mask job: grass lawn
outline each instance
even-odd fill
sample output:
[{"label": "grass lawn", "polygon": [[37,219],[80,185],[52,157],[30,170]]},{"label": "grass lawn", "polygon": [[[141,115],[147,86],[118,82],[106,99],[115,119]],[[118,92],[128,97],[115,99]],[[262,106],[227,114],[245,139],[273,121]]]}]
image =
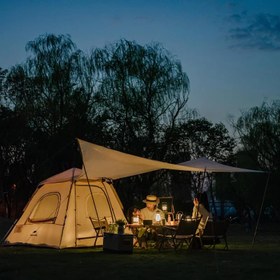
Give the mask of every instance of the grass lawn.
[{"label": "grass lawn", "polygon": [[183,249],[177,252],[170,250],[164,250],[160,252],[156,249],[144,249],[135,248],[132,254],[103,253],[102,248],[72,249],[57,250],[53,249],[22,247],[0,247],[0,280],[17,279],[17,280],[26,279],[37,280],[52,279],[121,279],[125,280],[138,279],[193,279],[209,280],[230,279],[280,279],[280,239],[279,230],[269,231],[261,230],[258,234],[253,249],[251,244],[253,233],[245,233],[242,225],[231,225],[229,231],[229,251],[222,250],[222,244],[217,245],[216,249],[189,250]]}]

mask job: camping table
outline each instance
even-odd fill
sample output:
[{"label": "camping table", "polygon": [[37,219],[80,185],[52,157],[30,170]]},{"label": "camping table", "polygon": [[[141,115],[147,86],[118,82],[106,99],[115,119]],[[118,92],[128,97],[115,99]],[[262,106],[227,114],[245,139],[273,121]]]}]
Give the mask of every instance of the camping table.
[{"label": "camping table", "polygon": [[[147,243],[145,244],[148,244],[148,240],[146,237],[147,234],[150,230],[154,232],[156,235],[161,232],[163,227],[165,226],[172,227],[176,228],[178,225],[177,221],[172,223],[166,223],[165,225],[151,224],[153,225],[134,224],[127,224],[126,227],[128,227],[132,232],[136,241],[134,242],[134,246],[138,246],[137,245],[141,246],[141,244],[143,241]],[[157,244],[154,245],[157,246]]]}]

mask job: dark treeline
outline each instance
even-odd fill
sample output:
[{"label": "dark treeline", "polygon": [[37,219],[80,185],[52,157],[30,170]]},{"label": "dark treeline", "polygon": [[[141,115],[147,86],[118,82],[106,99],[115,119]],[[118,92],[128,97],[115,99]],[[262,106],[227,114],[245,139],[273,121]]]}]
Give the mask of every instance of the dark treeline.
[{"label": "dark treeline", "polygon": [[[226,164],[249,168],[273,170],[270,194],[265,206],[271,206],[276,214],[279,206],[279,192],[277,188],[279,169],[279,103],[274,101],[275,117],[270,116],[271,106],[265,103],[259,108],[259,113],[251,111],[245,113],[237,121],[232,123],[240,137],[237,142],[222,123],[214,124],[187,107],[190,91],[190,82],[179,61],[158,43],[141,46],[134,41],[120,40],[101,49],[93,49],[88,55],[79,50],[68,35],[45,34],[27,43],[26,48],[28,55],[26,61],[7,70],[0,68],[0,147],[1,151],[0,170],[1,205],[5,205],[9,214],[17,216],[39,182],[48,177],[72,167],[81,167],[82,163],[76,140],[78,138],[135,155],[168,162],[177,163],[204,156]],[[140,201],[149,193],[155,193],[161,196],[172,195],[178,208],[185,209],[191,206],[191,194],[199,188],[191,173],[159,171],[115,181],[115,185],[126,209]],[[215,176],[215,193],[219,199],[234,201],[237,208],[242,212],[247,206],[257,212],[261,202],[266,176],[253,174],[232,175],[224,174]],[[268,114],[267,120],[263,113],[266,109]]]}]

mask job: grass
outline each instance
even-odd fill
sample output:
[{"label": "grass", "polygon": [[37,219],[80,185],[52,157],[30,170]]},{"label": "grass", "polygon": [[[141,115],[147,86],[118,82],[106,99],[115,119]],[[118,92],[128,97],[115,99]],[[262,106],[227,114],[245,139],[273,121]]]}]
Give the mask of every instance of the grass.
[{"label": "grass", "polygon": [[280,248],[279,231],[260,231],[252,248],[252,233],[245,233],[243,227],[239,225],[231,225],[229,232],[229,251],[222,250],[223,244],[219,244],[216,249],[191,250],[183,249],[177,252],[170,250],[164,250],[160,252],[156,249],[150,249],[146,250],[135,248],[132,254],[103,253],[102,248],[67,249],[63,250],[23,247],[0,247],[0,280],[15,279],[19,280],[24,279],[41,280],[48,279],[121,279],[125,280],[150,278],[154,279],[190,279],[194,280],[245,279],[275,279],[279,280],[280,270]]}]

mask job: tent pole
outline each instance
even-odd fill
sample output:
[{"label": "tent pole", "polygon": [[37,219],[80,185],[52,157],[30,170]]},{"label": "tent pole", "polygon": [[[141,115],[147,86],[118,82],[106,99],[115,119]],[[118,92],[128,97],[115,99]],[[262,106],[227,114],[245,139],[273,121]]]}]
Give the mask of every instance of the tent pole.
[{"label": "tent pole", "polygon": [[259,224],[262,211],[265,199],[266,193],[268,188],[268,184],[270,177],[270,171],[267,178],[266,184],[263,195],[261,206],[260,208],[258,217],[257,222],[255,229],[253,238],[252,243],[252,247],[250,248],[253,248],[255,241],[256,237]]},{"label": "tent pole", "polygon": [[99,221],[99,226],[101,226],[101,224],[98,212],[95,201],[92,191],[88,176],[85,165],[83,164],[86,177],[88,186],[89,188],[90,193],[93,203],[94,207],[97,217],[98,223]]},{"label": "tent pole", "polygon": [[111,200],[109,197],[108,191],[106,185],[104,183],[105,180],[107,184],[108,183],[111,187],[112,189],[112,180],[106,179],[107,178],[102,178],[102,185],[103,185],[106,192],[108,203],[110,207],[110,211],[113,219],[112,218],[112,222],[115,221],[116,221],[116,216],[112,205]]},{"label": "tent pole", "polygon": [[77,229],[76,212],[76,189],[75,176],[75,172],[76,168],[73,168],[72,174],[71,185],[69,189],[68,197],[69,197],[68,201],[67,202],[66,210],[63,223],[62,233],[60,239],[59,246],[60,248],[63,239],[65,226],[67,217],[68,217],[68,212],[70,200],[70,196],[72,192],[73,186],[74,188],[74,194],[75,212],[75,247],[77,247]]},{"label": "tent pole", "polygon": [[93,203],[94,208],[97,216],[97,221],[98,219],[99,226],[101,226],[101,224],[99,216],[96,205],[94,197],[92,191],[88,176],[88,175],[85,164],[84,164],[83,160],[83,156],[81,150],[82,149],[79,149],[82,157],[82,162],[84,169],[86,178],[90,193]]},{"label": "tent pole", "polygon": [[209,187],[210,189],[210,194],[214,210],[214,216],[216,220],[217,218],[217,211],[214,197],[213,190],[213,173],[211,173],[210,179],[210,183]]}]

